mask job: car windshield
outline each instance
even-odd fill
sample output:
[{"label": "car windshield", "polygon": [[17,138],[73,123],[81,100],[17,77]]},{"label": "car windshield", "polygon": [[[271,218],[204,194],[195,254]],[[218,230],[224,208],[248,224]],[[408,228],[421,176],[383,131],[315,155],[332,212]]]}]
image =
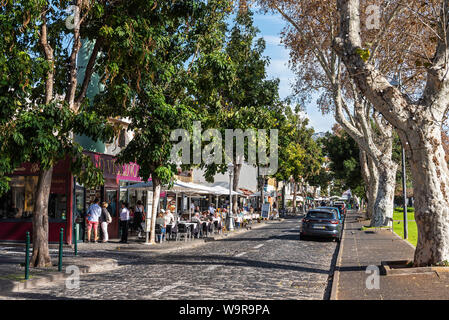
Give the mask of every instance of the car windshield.
[{"label": "car windshield", "polygon": [[314,211],[313,212],[309,212],[307,215],[308,218],[313,218],[328,219],[332,219],[334,218],[334,214],[332,212]]}]

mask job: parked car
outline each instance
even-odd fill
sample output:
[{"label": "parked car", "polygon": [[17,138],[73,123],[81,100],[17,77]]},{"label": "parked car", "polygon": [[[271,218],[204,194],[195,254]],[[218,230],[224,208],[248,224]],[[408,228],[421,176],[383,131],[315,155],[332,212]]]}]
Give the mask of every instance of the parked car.
[{"label": "parked car", "polygon": [[300,238],[304,238],[306,236],[322,237],[335,239],[338,242],[340,242],[342,236],[342,232],[343,226],[342,221],[339,219],[338,214],[335,210],[325,209],[313,209],[308,211],[302,222],[300,230]]},{"label": "parked car", "polygon": [[341,207],[334,207],[328,206],[330,207],[324,206],[320,206],[322,207],[318,207],[315,209],[325,209],[333,211],[337,213],[338,214],[338,218],[343,224],[344,218],[343,209],[342,211]]},{"label": "parked car", "polygon": [[332,205],[339,208],[340,208],[344,215],[346,215],[346,204],[343,202],[336,202]]}]

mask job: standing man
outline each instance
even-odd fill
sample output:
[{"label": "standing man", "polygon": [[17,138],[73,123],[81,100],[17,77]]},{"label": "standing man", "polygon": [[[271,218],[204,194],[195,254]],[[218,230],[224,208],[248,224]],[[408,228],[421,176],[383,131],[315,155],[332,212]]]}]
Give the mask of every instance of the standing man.
[{"label": "standing man", "polygon": [[209,208],[209,212],[211,216],[214,216],[215,212],[214,204],[212,202]]},{"label": "standing man", "polygon": [[87,238],[87,242],[90,242],[91,237],[91,233],[92,227],[94,230],[94,242],[97,243],[98,237],[98,231],[99,219],[101,215],[102,211],[101,207],[98,204],[100,199],[96,198],[95,198],[94,202],[89,208],[87,212],[87,232],[88,230]]},{"label": "standing man", "polygon": [[121,239],[120,243],[127,243],[128,233],[129,223],[130,217],[130,213],[125,202],[121,202],[120,217],[120,223],[121,235]]}]

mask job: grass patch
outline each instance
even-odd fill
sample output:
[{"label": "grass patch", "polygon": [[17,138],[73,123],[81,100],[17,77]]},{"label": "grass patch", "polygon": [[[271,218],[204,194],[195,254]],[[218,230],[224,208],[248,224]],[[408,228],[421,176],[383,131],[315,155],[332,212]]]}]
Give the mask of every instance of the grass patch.
[{"label": "grass patch", "polygon": [[[403,208],[395,208],[393,214],[393,219],[396,220],[403,220]],[[414,220],[415,219],[414,214],[414,208],[410,207],[408,207],[407,210],[407,217],[408,221]]]},{"label": "grass patch", "polygon": [[367,230],[382,229],[389,229],[391,228],[387,226],[375,227],[364,226],[360,229],[363,231]]},{"label": "grass patch", "polygon": [[[410,221],[409,219],[408,224],[408,237],[407,241],[408,241],[413,245],[416,247],[417,243],[418,235],[417,226],[415,221]],[[402,238],[404,237],[404,225],[403,227],[404,222],[403,221],[397,222],[396,220],[393,224],[393,231]]]}]

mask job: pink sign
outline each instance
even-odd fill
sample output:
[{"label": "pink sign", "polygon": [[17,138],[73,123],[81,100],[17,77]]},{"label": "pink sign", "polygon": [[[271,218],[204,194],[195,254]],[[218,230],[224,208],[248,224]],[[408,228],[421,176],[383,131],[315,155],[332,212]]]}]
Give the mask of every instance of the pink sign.
[{"label": "pink sign", "polygon": [[120,164],[116,163],[116,159],[110,155],[94,153],[90,152],[86,152],[91,158],[94,165],[102,170],[105,178],[114,179],[118,182],[120,180],[125,180],[130,181],[141,182],[142,181],[139,175],[139,165],[131,162],[126,164]]}]

